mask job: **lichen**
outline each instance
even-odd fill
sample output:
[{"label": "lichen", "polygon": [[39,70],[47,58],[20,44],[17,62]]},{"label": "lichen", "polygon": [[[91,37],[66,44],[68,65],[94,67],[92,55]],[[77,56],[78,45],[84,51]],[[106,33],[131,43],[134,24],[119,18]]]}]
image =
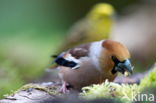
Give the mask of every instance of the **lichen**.
[{"label": "lichen", "polygon": [[21,91],[25,91],[30,92],[34,89],[35,89],[39,90],[44,91],[50,95],[54,95],[52,96],[57,95],[61,95],[61,94],[58,90],[59,86],[51,85],[52,86],[47,86],[40,84],[31,83],[27,84],[23,86],[16,91],[13,92],[9,95],[13,95]]}]

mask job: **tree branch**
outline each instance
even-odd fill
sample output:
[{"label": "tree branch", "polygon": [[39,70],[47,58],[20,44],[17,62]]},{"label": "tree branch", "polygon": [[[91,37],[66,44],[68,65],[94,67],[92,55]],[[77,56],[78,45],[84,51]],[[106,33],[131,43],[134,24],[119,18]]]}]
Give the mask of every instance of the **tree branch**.
[{"label": "tree branch", "polygon": [[[48,82],[44,83],[33,83],[25,85],[18,90],[12,94],[8,96],[7,95],[4,99],[0,100],[0,103],[45,103],[42,101],[52,100],[56,98],[57,97],[61,96],[62,94],[58,92],[60,87],[61,87],[61,83],[51,82]],[[148,71],[141,73],[135,74],[131,76],[126,78],[124,77],[117,77],[114,81],[114,82],[119,83],[128,83],[132,84],[135,83],[139,84],[141,79],[143,79],[153,68]]]}]

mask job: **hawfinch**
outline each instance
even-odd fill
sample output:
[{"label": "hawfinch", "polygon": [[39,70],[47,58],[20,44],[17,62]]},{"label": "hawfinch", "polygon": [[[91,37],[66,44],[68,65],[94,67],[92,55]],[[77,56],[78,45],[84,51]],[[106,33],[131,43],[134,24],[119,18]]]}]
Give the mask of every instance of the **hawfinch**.
[{"label": "hawfinch", "polygon": [[77,45],[79,45],[83,43],[91,42],[101,40],[110,38],[109,37],[109,36],[111,29],[113,21],[114,9],[112,6],[112,5],[105,3],[100,3],[96,5],[91,9],[91,10],[86,16],[86,17],[79,21],[75,24],[72,27],[67,34],[68,34],[65,39],[65,40],[62,44],[58,51],[58,53],[59,53],[70,48],[72,48]]},{"label": "hawfinch", "polygon": [[66,92],[68,86],[72,87],[73,89],[80,90],[82,87],[87,86],[93,84],[98,84],[104,82],[107,78],[109,81],[113,81],[117,75],[118,72],[120,72],[125,75],[131,74],[132,72],[132,68],[130,60],[130,54],[127,48],[122,44],[116,41],[110,40],[100,40],[102,41],[93,42],[86,44],[84,44],[68,50],[62,53],[58,56],[56,58],[53,62],[57,63],[59,71],[59,76],[61,79],[63,83],[61,90],[62,92]]}]

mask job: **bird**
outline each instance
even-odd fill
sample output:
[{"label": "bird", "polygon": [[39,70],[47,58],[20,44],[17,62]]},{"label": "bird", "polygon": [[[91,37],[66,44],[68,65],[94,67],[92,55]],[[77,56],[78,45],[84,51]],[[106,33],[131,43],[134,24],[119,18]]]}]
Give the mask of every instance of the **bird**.
[{"label": "bird", "polygon": [[74,24],[69,30],[69,32],[67,32],[67,34],[64,40],[58,49],[57,53],[59,53],[63,51],[73,47],[77,45],[79,45],[83,43],[91,42],[100,40],[104,39],[108,39],[110,37],[110,33],[113,22],[113,18],[115,13],[115,11],[112,5],[107,3],[99,3],[94,6],[93,7],[85,17]]},{"label": "bird", "polygon": [[62,81],[62,86],[59,91],[65,93],[69,91],[68,87],[72,87],[75,90],[81,91],[81,87],[88,86],[94,84],[98,84],[102,83],[106,80],[111,81],[113,81],[119,72],[125,75],[126,76],[132,74],[133,68],[131,64],[129,50],[121,43],[117,41],[111,40],[107,39],[109,40],[102,40],[83,44],[70,49],[63,52],[58,56],[57,56],[53,62],[57,63],[58,74],[60,78]]}]

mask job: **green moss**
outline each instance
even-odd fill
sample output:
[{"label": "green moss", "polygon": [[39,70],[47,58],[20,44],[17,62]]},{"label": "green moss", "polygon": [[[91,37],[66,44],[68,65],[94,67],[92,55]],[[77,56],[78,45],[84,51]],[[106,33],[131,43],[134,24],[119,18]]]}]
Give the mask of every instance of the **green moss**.
[{"label": "green moss", "polygon": [[145,78],[141,80],[140,87],[141,90],[144,90],[145,88],[152,87],[156,87],[156,64],[155,64],[152,70]]},{"label": "green moss", "polygon": [[95,85],[89,86],[82,88],[82,93],[80,93],[80,96],[87,99],[105,98],[110,98],[116,100],[120,100],[124,102],[125,103],[130,103],[133,98],[133,96],[139,93],[140,93],[147,88],[156,87],[156,63],[153,68],[146,77],[142,79],[140,85],[135,84],[131,85],[127,84],[121,84],[121,85],[116,83],[105,81],[104,83]]},{"label": "green moss", "polygon": [[94,85],[86,87],[85,87],[81,90],[83,91],[80,95],[85,98],[89,99],[104,98],[110,98],[121,99],[123,101],[127,101],[128,103],[131,99],[132,101],[132,95],[135,94],[139,93],[138,85],[135,84],[131,85],[125,84],[121,84],[121,85],[116,83],[105,81],[105,83],[98,85]]}]

